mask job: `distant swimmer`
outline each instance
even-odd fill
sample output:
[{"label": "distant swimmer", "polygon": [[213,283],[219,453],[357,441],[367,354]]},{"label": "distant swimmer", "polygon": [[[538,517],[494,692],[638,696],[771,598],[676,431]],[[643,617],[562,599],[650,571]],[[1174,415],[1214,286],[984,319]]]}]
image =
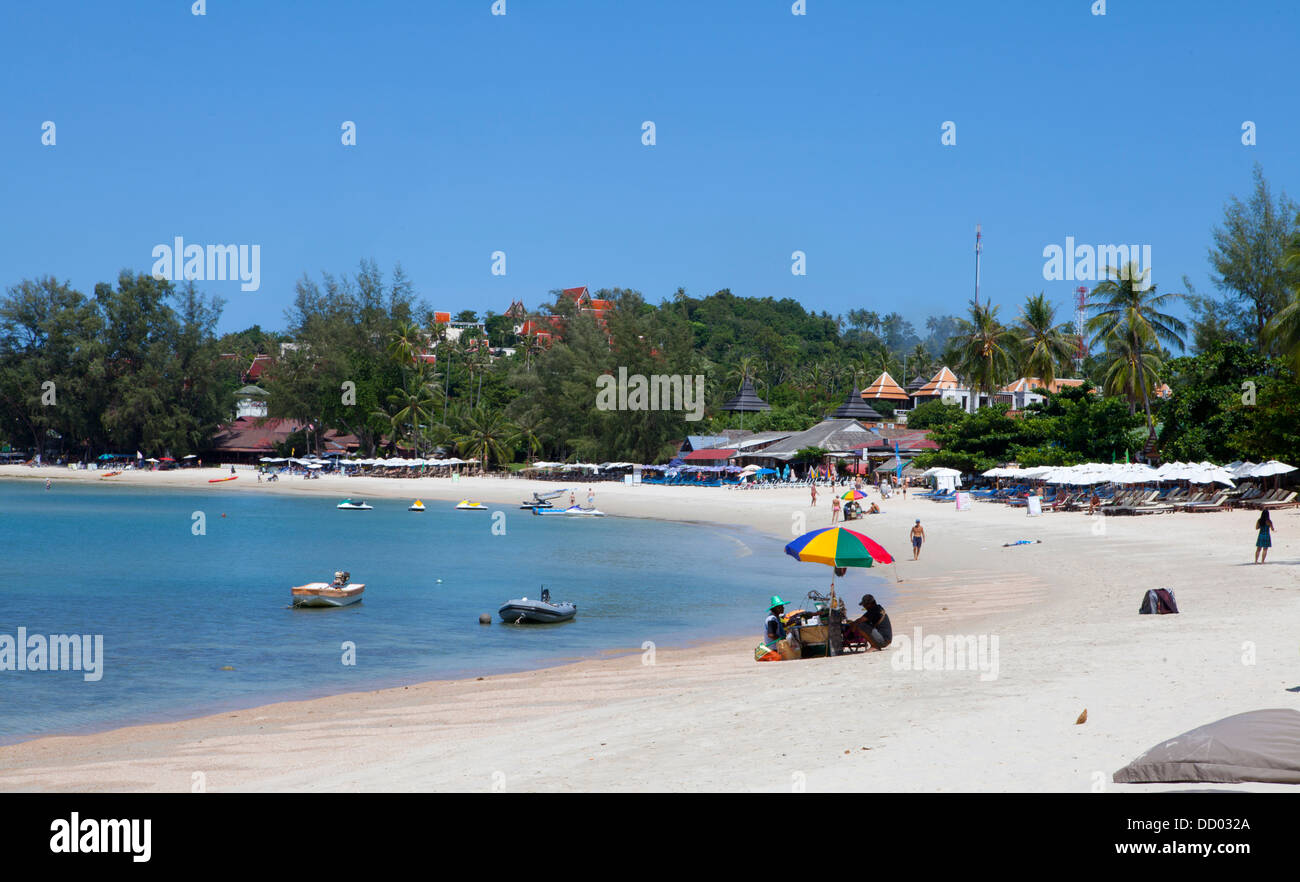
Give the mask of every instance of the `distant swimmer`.
[{"label": "distant swimmer", "polygon": [[51,480],[47,478],[44,483],[44,489],[48,491],[52,486]]}]

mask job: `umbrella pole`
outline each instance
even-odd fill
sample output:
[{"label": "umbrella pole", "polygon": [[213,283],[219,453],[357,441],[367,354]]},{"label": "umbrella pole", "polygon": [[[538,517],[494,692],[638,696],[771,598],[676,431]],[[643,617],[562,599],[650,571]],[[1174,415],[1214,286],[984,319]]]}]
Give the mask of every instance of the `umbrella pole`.
[{"label": "umbrella pole", "polygon": [[835,641],[832,637],[834,631],[839,625],[836,614],[835,570],[832,566],[832,577],[829,595],[827,614],[827,657],[833,657],[837,655]]}]

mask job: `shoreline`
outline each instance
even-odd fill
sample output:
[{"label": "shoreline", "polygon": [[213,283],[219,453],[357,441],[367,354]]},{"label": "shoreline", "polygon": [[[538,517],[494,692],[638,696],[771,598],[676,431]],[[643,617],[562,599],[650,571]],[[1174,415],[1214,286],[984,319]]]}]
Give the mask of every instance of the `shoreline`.
[{"label": "shoreline", "polygon": [[[360,481],[367,481],[366,499],[401,500],[417,498],[453,503],[463,497],[461,483],[475,483],[476,499],[516,508],[521,500],[508,501],[508,488],[527,483],[520,495],[556,488],[561,482],[495,477],[397,479],[326,476],[308,481],[299,476],[282,478],[274,483],[250,481],[209,484],[206,476],[229,473],[229,463],[222,466],[161,472],[128,470],[117,477],[101,481],[102,473],[111,470],[85,471],[55,466],[0,465],[0,485],[7,480],[23,480],[42,483],[48,478],[56,483],[63,477],[78,485],[106,485],[110,482],[136,490],[156,490],[201,492],[204,487],[218,493],[240,490],[292,497],[337,497]],[[264,699],[232,700],[213,709],[183,711],[70,731],[16,736],[0,739],[0,749],[44,739],[93,737],[122,730],[171,725],[273,706],[297,704],[351,694],[372,694],[418,686],[518,675],[642,654],[641,647],[601,649],[596,657],[564,658],[531,667],[440,677],[397,678],[377,677],[375,682],[341,692],[328,690],[306,698],[275,694]],[[786,542],[786,538],[739,521],[728,523],[706,519],[688,519],[657,512],[651,514],[617,515],[752,534]],[[742,646],[749,653],[758,639],[731,633],[720,636],[687,639],[682,645],[666,647],[671,652]],[[236,465],[241,481],[255,472],[251,467]],[[593,482],[592,487],[625,486],[608,482]],[[411,494],[404,490],[435,491]],[[137,480],[121,481],[128,474]]]},{"label": "shoreline", "polygon": [[[921,517],[930,536],[917,563],[901,557],[891,612],[896,646],[881,653],[776,664],[753,663],[753,638],[707,641],[703,646],[658,650],[652,666],[634,652],[521,672],[352,692],[85,735],[47,736],[0,748],[0,790],[188,790],[191,771],[204,770],[211,790],[490,790],[506,772],[506,790],[785,790],[797,774],[808,790],[1015,790],[1088,792],[1104,776],[1104,789],[1178,789],[1111,785],[1108,774],[1163,739],[1235,712],[1263,707],[1300,707],[1287,614],[1300,612],[1300,568],[1295,567],[1297,512],[1279,512],[1273,563],[1250,567],[1251,511],[1095,519],[1079,513],[1050,513],[1035,519],[1001,505],[981,504],[962,514],[940,503],[894,497],[860,525],[898,556],[913,518]],[[749,528],[782,541],[800,513],[810,530],[830,522],[824,494],[812,510],[806,488],[747,491],[594,483],[597,505],[609,514]],[[434,479],[283,479],[274,485],[247,483],[236,490],[377,498],[474,499],[515,505],[534,488],[556,489],[560,483],[496,478]],[[976,634],[1000,640],[1000,671],[988,682],[975,670],[899,670],[900,644],[919,626],[930,634]],[[130,473],[139,487],[197,489],[215,469]],[[1182,613],[1177,616],[1136,616],[1144,589],[1175,586]],[[95,472],[6,466],[3,477],[99,479]],[[314,757],[328,745],[344,759],[327,769],[303,760],[303,739]],[[1256,663],[1241,664],[1242,641],[1255,644]],[[1018,538],[1042,538],[1041,546],[1000,547]],[[824,573],[795,569],[794,580]],[[1073,724],[1086,706],[1090,722]]]}]

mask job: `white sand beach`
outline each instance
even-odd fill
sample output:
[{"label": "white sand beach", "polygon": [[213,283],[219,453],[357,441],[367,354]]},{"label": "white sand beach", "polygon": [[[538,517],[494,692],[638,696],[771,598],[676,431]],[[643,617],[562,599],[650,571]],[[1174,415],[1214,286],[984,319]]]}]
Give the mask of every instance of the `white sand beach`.
[{"label": "white sand beach", "polygon": [[[1122,792],[1148,788],[1111,784],[1110,773],[1166,738],[1237,712],[1270,707],[1300,708],[1300,512],[1277,511],[1275,542],[1268,565],[1252,565],[1254,511],[1105,518],[1062,512],[1029,519],[1023,510],[981,503],[962,513],[950,505],[895,497],[857,525],[899,557],[897,599],[888,605],[896,639],[915,633],[997,637],[996,678],[971,670],[903,670],[901,650],[758,665],[750,652],[761,633],[766,597],[754,596],[754,637],[658,653],[645,665],[640,649],[540,671],[328,697],[85,736],[51,737],[0,748],[0,791],[190,791],[194,772],[202,772],[209,791],[983,791]],[[810,509],[807,488],[757,491],[598,484],[595,503],[608,514],[748,526],[785,543],[800,513],[809,529],[830,523],[828,492]],[[289,478],[267,485],[243,469],[221,491],[453,501],[464,497],[508,505],[555,484],[498,478],[433,479]],[[209,488],[212,469],[125,473],[109,480],[127,486]],[[1146,588],[1173,587],[1182,614],[1143,617],[1137,612]],[[0,479],[101,480],[95,472],[5,466]],[[791,562],[790,585],[796,598],[827,581],[827,568]],[[929,534],[919,561],[912,562],[906,536],[915,517]],[[852,605],[857,599],[852,573],[840,586]],[[1042,544],[1002,547],[1022,537]]]}]

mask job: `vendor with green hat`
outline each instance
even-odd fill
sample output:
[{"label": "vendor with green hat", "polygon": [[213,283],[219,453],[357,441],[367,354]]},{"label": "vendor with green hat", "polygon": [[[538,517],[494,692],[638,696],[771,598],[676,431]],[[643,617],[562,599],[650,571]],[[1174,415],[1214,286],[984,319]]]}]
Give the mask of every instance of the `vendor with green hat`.
[{"label": "vendor with green hat", "polygon": [[770,599],[769,612],[765,625],[766,640],[770,643],[787,638],[786,626],[783,621],[785,602],[779,595],[772,595]]}]

